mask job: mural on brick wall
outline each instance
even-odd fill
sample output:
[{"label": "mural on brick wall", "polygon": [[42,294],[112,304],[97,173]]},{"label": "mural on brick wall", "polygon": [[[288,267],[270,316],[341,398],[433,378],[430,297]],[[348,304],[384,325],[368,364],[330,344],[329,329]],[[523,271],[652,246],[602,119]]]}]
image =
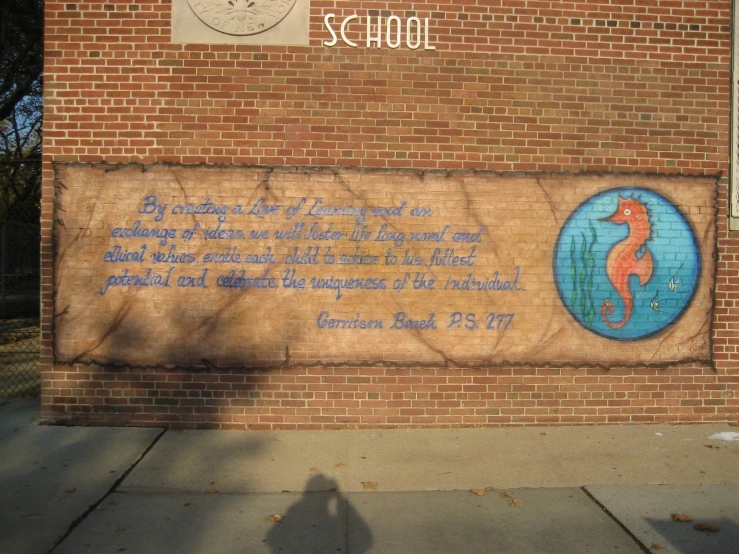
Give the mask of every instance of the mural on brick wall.
[{"label": "mural on brick wall", "polygon": [[379,364],[433,366],[487,366],[499,364],[653,364],[710,359],[709,339],[715,239],[715,180],[650,176],[562,176],[286,168],[57,165],[54,277],[55,357],[57,361],[145,366],[256,367],[309,364]]},{"label": "mural on brick wall", "polygon": [[637,340],[657,334],[678,320],[688,307],[698,287],[701,269],[701,255],[692,227],[677,207],[662,195],[643,188],[624,187],[601,192],[590,198],[577,208],[562,227],[555,250],[554,273],[560,297],[572,316],[587,329],[601,336],[617,340]]}]

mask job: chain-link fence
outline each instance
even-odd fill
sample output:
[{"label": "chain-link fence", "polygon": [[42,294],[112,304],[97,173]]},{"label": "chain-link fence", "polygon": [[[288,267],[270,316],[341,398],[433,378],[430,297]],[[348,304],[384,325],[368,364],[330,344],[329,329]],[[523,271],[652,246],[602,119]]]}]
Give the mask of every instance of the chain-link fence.
[{"label": "chain-link fence", "polygon": [[3,221],[0,224],[0,397],[27,396],[38,396],[40,387],[40,376],[39,369],[40,347],[39,317],[40,307],[40,225]]},{"label": "chain-link fence", "polygon": [[43,124],[42,68],[43,2],[26,0],[0,0],[0,38],[3,48],[0,58],[0,102],[2,109],[0,124],[0,398],[10,396],[35,396],[40,392],[40,344],[39,330],[40,294],[40,220],[42,166],[41,159]]}]

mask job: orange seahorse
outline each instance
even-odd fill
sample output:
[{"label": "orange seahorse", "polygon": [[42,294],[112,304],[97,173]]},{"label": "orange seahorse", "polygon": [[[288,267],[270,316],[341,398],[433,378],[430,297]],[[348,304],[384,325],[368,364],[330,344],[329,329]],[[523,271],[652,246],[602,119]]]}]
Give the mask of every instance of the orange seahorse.
[{"label": "orange seahorse", "polygon": [[[606,263],[606,273],[613,286],[623,301],[625,307],[622,319],[617,322],[612,322],[607,318],[614,313],[614,306],[609,300],[602,303],[601,310],[601,316],[605,324],[612,328],[620,328],[628,322],[632,314],[633,308],[633,297],[629,284],[630,275],[638,275],[640,286],[645,286],[652,276],[654,265],[651,253],[646,247],[645,242],[651,238],[651,225],[649,219],[649,213],[646,206],[636,199],[618,197],[618,207],[615,213],[609,217],[599,220],[620,224],[627,224],[629,228],[629,233],[627,237],[613,246],[607,256]],[[643,249],[642,257],[637,257],[637,252]]]}]

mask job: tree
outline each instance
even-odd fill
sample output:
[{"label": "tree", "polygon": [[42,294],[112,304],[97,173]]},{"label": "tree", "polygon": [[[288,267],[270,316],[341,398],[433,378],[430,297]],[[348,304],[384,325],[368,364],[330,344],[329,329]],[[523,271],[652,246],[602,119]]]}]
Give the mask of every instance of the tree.
[{"label": "tree", "polygon": [[11,116],[14,109],[26,96],[41,96],[42,89],[43,55],[43,0],[3,0],[0,5],[0,67],[0,122]]},{"label": "tree", "polygon": [[41,166],[39,162],[41,153],[43,89],[43,0],[0,0],[0,196],[0,220],[38,221],[39,215]]}]

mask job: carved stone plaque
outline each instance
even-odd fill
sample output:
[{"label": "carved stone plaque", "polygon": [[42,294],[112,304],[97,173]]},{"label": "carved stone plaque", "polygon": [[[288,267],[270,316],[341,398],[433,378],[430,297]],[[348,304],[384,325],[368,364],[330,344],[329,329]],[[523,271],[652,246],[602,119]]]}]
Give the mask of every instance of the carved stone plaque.
[{"label": "carved stone plaque", "polygon": [[309,18],[310,4],[309,0],[172,0],[172,41],[179,43],[221,44],[285,45],[307,45],[309,41]]},{"label": "carved stone plaque", "polygon": [[282,21],[288,14],[295,4],[297,0],[188,0],[189,5],[201,21],[210,27],[222,33],[234,35],[254,35],[270,29]]}]

